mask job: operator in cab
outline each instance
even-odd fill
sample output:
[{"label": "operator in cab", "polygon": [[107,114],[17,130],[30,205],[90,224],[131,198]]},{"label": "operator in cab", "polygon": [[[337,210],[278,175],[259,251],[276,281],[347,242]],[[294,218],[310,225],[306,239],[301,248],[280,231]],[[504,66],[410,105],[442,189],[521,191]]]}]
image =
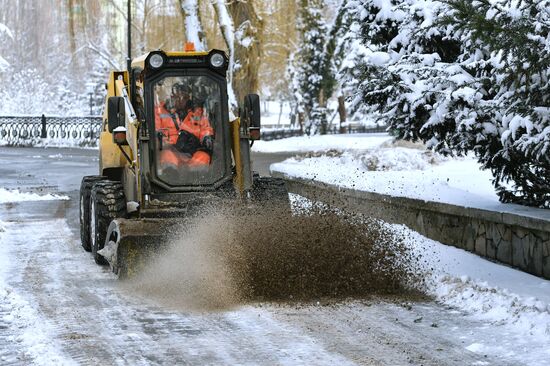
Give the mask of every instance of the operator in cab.
[{"label": "operator in cab", "polygon": [[[202,95],[194,96],[191,88],[176,81],[169,89],[171,94],[162,102],[155,104],[155,127],[160,153],[160,161],[162,168],[172,168],[177,169],[183,166],[194,167],[202,167],[207,166],[211,163],[214,141],[214,131],[205,112],[206,97]],[[168,88],[166,84],[161,88]],[[160,90],[157,95],[161,94]]]}]

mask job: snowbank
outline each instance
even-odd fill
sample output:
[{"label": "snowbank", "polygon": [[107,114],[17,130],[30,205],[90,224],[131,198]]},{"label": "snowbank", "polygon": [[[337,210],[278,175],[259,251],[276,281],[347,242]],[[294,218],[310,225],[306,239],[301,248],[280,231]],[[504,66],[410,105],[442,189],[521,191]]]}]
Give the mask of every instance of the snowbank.
[{"label": "snowbank", "polygon": [[271,170],[280,172],[290,176],[306,179],[310,179],[344,187],[401,197],[405,197],[459,205],[468,207],[491,208],[501,205],[491,183],[491,172],[481,170],[476,160],[472,156],[458,159],[448,159],[439,155],[420,150],[401,148],[387,148],[379,147],[359,153],[349,152],[336,155],[332,153],[303,158],[292,158],[280,163],[271,165]]},{"label": "snowbank", "polygon": [[48,138],[44,139],[40,139],[32,142],[31,145],[34,147],[42,147],[46,148],[50,147],[65,148],[76,148],[97,150],[99,149],[98,144],[98,140],[80,139],[65,139]]},{"label": "snowbank", "polygon": [[0,188],[0,204],[5,203],[19,202],[28,201],[34,201],[57,200],[69,200],[69,196],[50,194],[40,195],[36,193],[22,192],[18,190],[8,190],[4,188]]},{"label": "snowbank", "polygon": [[39,138],[32,139],[24,140],[19,140],[15,142],[11,141],[1,140],[0,138],[0,146],[21,146],[25,147],[62,148],[75,148],[95,150],[99,149],[97,140],[92,141],[88,139],[74,139],[68,138],[64,139],[58,138],[47,138],[43,139]]},{"label": "snowbank", "polygon": [[401,225],[389,225],[406,237],[415,254],[421,256],[428,274],[428,291],[439,303],[461,311],[465,317],[490,325],[495,337],[494,343],[490,344],[476,339],[476,334],[464,335],[470,341],[465,344],[465,348],[476,353],[513,356],[521,353],[520,359],[529,365],[537,365],[550,355],[550,281],[542,279],[514,269],[488,261],[476,255],[454,247],[447,246],[431,240]]},{"label": "snowbank", "polygon": [[[374,162],[377,168],[394,168],[394,170],[369,170],[371,162],[369,153],[358,156],[347,154],[337,157],[324,156],[305,159],[292,158],[284,162],[272,165],[271,169],[292,176],[305,179],[314,179],[322,182],[360,190],[401,197],[415,198],[427,201],[442,202],[470,207],[485,208],[492,208],[499,205],[498,198],[491,183],[491,173],[484,171],[479,171],[479,166],[473,158],[468,158],[431,164],[423,159],[413,162],[407,160],[408,156],[396,156],[395,160],[389,160]],[[413,170],[404,170],[408,162]],[[392,155],[389,151],[384,155]]]},{"label": "snowbank", "polygon": [[346,150],[362,150],[375,147],[393,139],[386,133],[380,133],[378,134],[355,134],[303,136],[271,141],[256,141],[253,146],[252,150],[256,152],[266,153],[289,152],[307,152],[322,151],[331,149]]}]

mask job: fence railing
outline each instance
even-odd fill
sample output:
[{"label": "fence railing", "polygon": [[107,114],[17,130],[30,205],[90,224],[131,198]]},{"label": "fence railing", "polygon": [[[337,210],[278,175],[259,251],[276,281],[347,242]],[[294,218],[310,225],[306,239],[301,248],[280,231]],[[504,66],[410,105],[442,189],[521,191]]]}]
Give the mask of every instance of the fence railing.
[{"label": "fence railing", "polygon": [[[45,139],[55,142],[66,143],[77,146],[96,146],[101,131],[102,117],[48,117],[44,116],[0,116],[0,143],[12,146],[31,146],[39,144]],[[268,141],[303,135],[302,129],[296,128],[287,128],[279,129],[269,128],[262,130],[261,136],[262,140]],[[354,126],[350,125],[343,128],[336,127],[329,129],[328,134],[351,133],[373,133],[386,132],[387,126],[370,127],[358,125]]]},{"label": "fence railing", "polygon": [[4,142],[9,145],[16,146],[34,145],[42,139],[61,140],[61,141],[72,142],[76,145],[89,146],[96,145],[101,129],[102,117],[48,117],[44,116],[0,116],[0,142]]},{"label": "fence railing", "polygon": [[304,134],[300,129],[292,128],[287,128],[283,129],[265,129],[261,131],[261,140],[267,141],[274,140],[282,139],[290,137],[300,136]]},{"label": "fence railing", "polygon": [[369,126],[359,125],[348,125],[348,126],[340,128],[335,127],[328,132],[331,134],[344,134],[349,133],[347,134],[362,133],[381,133],[388,132],[388,126],[386,125]]},{"label": "fence railing", "polygon": [[[344,134],[367,133],[382,133],[387,132],[388,127],[383,125],[379,126],[370,126],[354,125],[350,125],[342,128],[335,127],[328,129],[327,134]],[[262,140],[266,141],[280,139],[297,136],[301,136],[305,133],[301,129],[297,128],[288,128],[278,129],[272,128],[274,129],[266,129],[262,130],[261,136]]]}]

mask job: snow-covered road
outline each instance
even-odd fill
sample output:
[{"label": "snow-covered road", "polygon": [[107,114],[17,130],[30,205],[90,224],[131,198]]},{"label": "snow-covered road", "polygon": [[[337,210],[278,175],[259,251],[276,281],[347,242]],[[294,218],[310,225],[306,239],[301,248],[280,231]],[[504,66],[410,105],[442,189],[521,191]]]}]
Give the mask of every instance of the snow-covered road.
[{"label": "snow-covered road", "polygon": [[[167,308],[137,296],[119,283],[107,268],[96,266],[88,253],[81,249],[76,228],[77,218],[76,189],[82,174],[94,169],[93,153],[63,158],[34,158],[0,150],[0,154],[9,164],[0,165],[1,186],[46,194],[57,194],[48,200],[0,203],[0,361],[1,365],[102,364],[138,365],[163,364],[330,365],[335,364],[398,365],[494,365],[542,364],[536,358],[526,358],[528,345],[522,344],[521,349],[496,351],[500,331],[510,331],[487,319],[477,318],[465,311],[429,300],[393,297],[303,304],[252,303],[214,312],[196,312]],[[47,164],[36,164],[39,159],[49,159]]]},{"label": "snow-covered road", "polygon": [[234,309],[211,313],[190,313],[165,309],[147,302],[127,292],[107,269],[95,265],[87,253],[81,250],[64,217],[68,207],[64,201],[21,202],[2,212],[3,232],[1,237],[2,277],[0,299],[2,313],[0,347],[0,359],[3,364],[171,364],[375,364],[462,364],[466,359],[470,365],[483,357],[465,350],[463,340],[448,333],[449,319],[452,326],[462,328],[457,334],[466,334],[479,325],[465,321],[461,314],[448,312],[432,303],[374,299],[362,302],[353,301],[330,306],[313,304],[302,306],[289,305],[251,304]]}]

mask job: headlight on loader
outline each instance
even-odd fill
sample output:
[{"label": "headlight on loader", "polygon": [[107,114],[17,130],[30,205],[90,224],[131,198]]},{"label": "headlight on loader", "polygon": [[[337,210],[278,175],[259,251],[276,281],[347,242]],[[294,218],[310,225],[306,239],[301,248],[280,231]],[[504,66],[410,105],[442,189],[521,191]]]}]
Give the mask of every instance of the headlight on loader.
[{"label": "headlight on loader", "polygon": [[210,58],[210,62],[213,67],[218,68],[222,67],[224,65],[225,61],[225,59],[223,55],[219,53],[214,53]]},{"label": "headlight on loader", "polygon": [[150,64],[151,68],[158,69],[162,67],[164,63],[164,59],[162,55],[160,54],[154,54],[150,57],[149,62],[149,66]]}]

